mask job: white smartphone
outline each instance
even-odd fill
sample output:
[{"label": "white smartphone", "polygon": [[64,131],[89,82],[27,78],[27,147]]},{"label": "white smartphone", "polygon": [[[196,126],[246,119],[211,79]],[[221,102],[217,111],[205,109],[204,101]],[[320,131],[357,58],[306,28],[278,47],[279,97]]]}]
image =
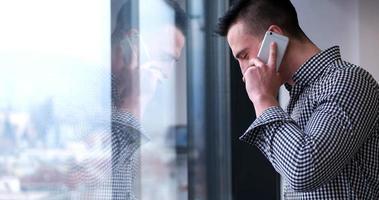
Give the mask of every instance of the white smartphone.
[{"label": "white smartphone", "polygon": [[271,31],[267,31],[265,34],[264,38],[257,57],[262,61],[267,64],[268,62],[270,48],[270,44],[274,41],[277,45],[277,52],[276,67],[277,72],[281,63],[287,47],[289,40],[286,36],[275,33]]}]

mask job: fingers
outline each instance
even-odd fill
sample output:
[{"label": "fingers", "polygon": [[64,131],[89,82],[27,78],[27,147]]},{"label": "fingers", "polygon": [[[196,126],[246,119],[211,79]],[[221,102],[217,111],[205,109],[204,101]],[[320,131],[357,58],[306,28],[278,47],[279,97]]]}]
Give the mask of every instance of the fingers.
[{"label": "fingers", "polygon": [[242,73],[243,75],[242,79],[244,83],[245,82],[245,78],[248,71],[253,70],[254,70],[257,68],[261,68],[267,66],[272,69],[276,69],[277,48],[277,44],[274,42],[273,41],[270,45],[270,50],[269,54],[268,63],[266,64],[258,58],[257,57],[255,58],[250,59],[247,66]]},{"label": "fingers", "polygon": [[242,70],[242,76],[243,74],[242,81],[244,82],[246,81],[245,76],[246,75],[248,71],[255,69],[258,67],[263,67],[265,65],[262,61],[257,58],[252,58],[248,63],[248,68],[247,66],[243,72]]},{"label": "fingers", "polygon": [[270,66],[268,67],[276,68],[277,51],[277,44],[274,42],[273,41],[270,45],[270,51],[267,65]]},{"label": "fingers", "polygon": [[248,66],[251,67],[252,66],[261,67],[265,65],[265,63],[264,63],[260,60],[257,58],[251,58],[253,59],[249,60]]},{"label": "fingers", "polygon": [[249,67],[244,71],[242,80],[243,80],[244,83],[246,80],[245,76],[246,77],[247,77],[249,72],[253,70],[256,70],[258,68],[254,66],[251,66]]},{"label": "fingers", "polygon": [[140,68],[140,73],[147,73],[153,75],[161,81],[165,79],[168,79],[168,74],[163,71],[162,70],[159,66],[160,66],[158,62],[148,62],[146,63],[141,65]]}]

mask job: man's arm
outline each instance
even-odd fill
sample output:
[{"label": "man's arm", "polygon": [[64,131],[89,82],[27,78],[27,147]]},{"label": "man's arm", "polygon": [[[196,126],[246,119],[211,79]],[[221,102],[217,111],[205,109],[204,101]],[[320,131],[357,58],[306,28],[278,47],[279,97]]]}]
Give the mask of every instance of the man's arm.
[{"label": "man's arm", "polygon": [[327,88],[317,101],[318,105],[308,122],[304,130],[301,130],[294,120],[289,117],[281,108],[275,106],[265,110],[262,115],[258,117],[241,139],[258,147],[270,161],[278,172],[287,179],[294,190],[299,191],[310,191],[315,189],[328,182],[336,176],[352,158],[367,139],[378,120],[378,88],[375,80],[371,78],[369,74],[358,68],[350,68],[339,71],[331,78]]}]

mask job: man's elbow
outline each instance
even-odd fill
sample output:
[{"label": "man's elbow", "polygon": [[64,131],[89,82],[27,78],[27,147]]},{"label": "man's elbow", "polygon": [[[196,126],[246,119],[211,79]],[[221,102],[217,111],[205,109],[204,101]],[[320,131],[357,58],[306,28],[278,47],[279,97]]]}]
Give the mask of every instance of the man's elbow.
[{"label": "man's elbow", "polygon": [[287,181],[290,187],[296,192],[309,192],[314,191],[320,187],[322,186],[323,182],[313,174],[312,173],[309,173],[305,174],[296,174],[292,176],[289,177]]}]

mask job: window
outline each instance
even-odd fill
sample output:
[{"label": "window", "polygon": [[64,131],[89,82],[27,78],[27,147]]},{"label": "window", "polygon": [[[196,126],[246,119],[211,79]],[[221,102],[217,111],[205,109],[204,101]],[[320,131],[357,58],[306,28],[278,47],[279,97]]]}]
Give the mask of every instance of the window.
[{"label": "window", "polygon": [[[218,15],[225,7],[224,3],[199,0],[188,1],[178,0],[178,5],[166,0],[120,0],[104,1],[72,0],[60,1],[35,0],[31,1],[10,1],[0,3],[0,22],[2,29],[0,38],[0,199],[207,199],[230,199],[230,154],[228,112],[228,79],[226,47],[222,39],[213,37],[213,29]],[[188,17],[188,23],[182,22],[179,5]]]},{"label": "window", "polygon": [[107,1],[94,1],[85,0],[77,1],[71,0],[59,1],[35,0],[33,1],[8,1],[0,3],[0,22],[2,29],[0,36],[0,111],[0,199],[79,199],[82,195],[81,189],[85,187],[83,179],[97,180],[97,169],[91,166],[91,162],[106,163],[110,157],[109,152],[104,151],[102,144],[101,133],[110,132],[110,70],[109,41],[110,35],[108,30],[110,14],[106,9],[109,5]]}]

